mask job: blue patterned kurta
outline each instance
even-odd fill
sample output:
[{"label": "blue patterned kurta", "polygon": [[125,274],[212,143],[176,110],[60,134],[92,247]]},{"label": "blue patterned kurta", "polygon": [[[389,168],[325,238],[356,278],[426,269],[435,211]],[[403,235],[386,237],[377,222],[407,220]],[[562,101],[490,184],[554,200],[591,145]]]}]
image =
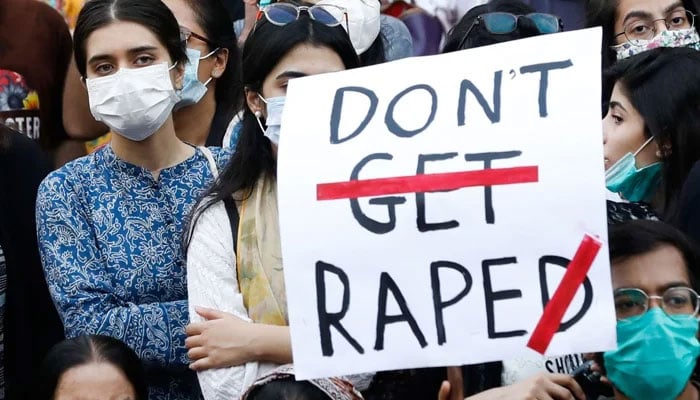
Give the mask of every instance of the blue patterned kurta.
[{"label": "blue patterned kurta", "polygon": [[[199,148],[194,156],[175,166],[161,171],[157,181],[148,170],[119,160],[109,145],[92,154],[72,162],[49,175],[40,186],[37,201],[37,221],[40,252],[50,291],[64,324],[67,338],[85,334],[104,334],[121,339],[137,352],[149,371],[150,400],[171,399],[195,399],[200,396],[196,377],[187,367],[189,362],[184,344],[188,315],[185,267],[182,239],[188,216],[197,200],[213,179],[209,164]],[[230,152],[211,149],[221,172]]]}]

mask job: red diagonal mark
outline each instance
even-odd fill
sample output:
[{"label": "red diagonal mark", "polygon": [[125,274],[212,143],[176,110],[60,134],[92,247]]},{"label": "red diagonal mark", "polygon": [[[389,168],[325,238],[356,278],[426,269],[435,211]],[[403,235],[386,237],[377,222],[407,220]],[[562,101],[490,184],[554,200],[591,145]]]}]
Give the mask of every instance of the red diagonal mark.
[{"label": "red diagonal mark", "polygon": [[317,184],[317,201],[327,200],[348,199],[406,193],[432,192],[454,190],[466,187],[503,185],[538,182],[538,166],[527,166],[522,167],[491,169],[450,173],[426,174],[388,178],[383,178],[321,184]]},{"label": "red diagonal mark", "polygon": [[545,353],[554,335],[559,328],[566,311],[570,305],[578,289],[584,281],[602,245],[601,241],[587,234],[582,241],[567,269],[562,280],[550,301],[546,305],[543,314],[536,327],[528,343],[528,347],[542,354]]}]

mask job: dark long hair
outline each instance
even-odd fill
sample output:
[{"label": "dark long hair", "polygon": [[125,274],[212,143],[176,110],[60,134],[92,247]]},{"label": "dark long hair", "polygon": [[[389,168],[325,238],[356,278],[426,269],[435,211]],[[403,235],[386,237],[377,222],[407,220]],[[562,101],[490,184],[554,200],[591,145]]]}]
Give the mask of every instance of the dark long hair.
[{"label": "dark long hair", "polygon": [[661,149],[665,144],[670,144],[670,153],[663,156],[663,186],[665,201],[663,216],[668,221],[673,221],[677,213],[677,202],[683,185],[692,167],[700,158],[700,69],[700,52],[687,48],[657,48],[616,63],[606,74],[606,87],[610,88],[617,82],[634,107],[644,119],[645,130],[644,134],[648,138],[653,136]]},{"label": "dark long hair", "polygon": [[454,27],[448,32],[442,53],[447,53],[459,50],[484,46],[523,38],[538,35],[539,33],[535,26],[527,23],[521,19],[516,30],[512,33],[495,35],[490,33],[481,25],[474,26],[461,47],[459,46],[472,25],[481,14],[496,12],[505,12],[517,15],[524,15],[535,12],[533,8],[519,0],[492,0],[485,4],[474,7],[468,11]]},{"label": "dark long hair", "polygon": [[[616,59],[615,51],[611,48],[615,43],[615,34],[620,32],[615,32],[615,21],[618,16],[618,12],[619,0],[589,0],[587,4],[586,27],[601,26],[603,30],[602,41],[602,55],[603,69],[607,68],[615,63]],[[696,3],[692,0],[682,0],[682,3],[685,8],[695,14],[698,10]]]},{"label": "dark long hair", "polygon": [[79,15],[73,37],[74,43],[74,55],[78,70],[82,76],[86,76],[86,52],[85,45],[90,35],[95,31],[115,21],[127,21],[136,23],[145,27],[151,31],[166,48],[173,62],[177,62],[182,65],[188,61],[184,43],[180,39],[180,32],[178,23],[171,11],[159,0],[92,0],[85,3]]},{"label": "dark long hair", "polygon": [[[345,30],[341,26],[329,27],[310,18],[303,11],[299,19],[287,25],[279,26],[267,22],[264,18],[259,21],[255,29],[249,36],[243,48],[243,80],[246,90],[260,92],[265,79],[278,63],[286,54],[300,44],[309,44],[315,46],[330,48],[338,54],[347,69],[359,67],[359,60]],[[261,175],[276,176],[276,160],[269,140],[260,130],[253,112],[246,106],[243,111],[242,128],[234,155],[213,185],[204,196],[204,202],[190,224],[195,224],[200,213],[213,204],[235,194],[239,196],[236,200],[242,200],[247,197],[258,179]]]},{"label": "dark long hair", "polygon": [[41,365],[38,376],[36,400],[50,400],[54,398],[56,388],[61,378],[69,369],[92,363],[108,363],[121,371],[132,386],[136,395],[135,400],[148,400],[148,388],[142,363],[134,351],[121,341],[111,337],[100,335],[92,335],[88,336],[81,336],[65,340],[55,345],[48,354]]},{"label": "dark long hair", "polygon": [[247,395],[246,400],[276,400],[280,399],[295,400],[330,400],[330,397],[311,383],[307,381],[297,381],[293,377],[280,379],[273,380],[255,388]]},{"label": "dark long hair", "polygon": [[[216,127],[212,126],[216,131],[211,132],[207,140],[207,145],[220,145],[229,122],[242,107],[243,103],[243,89],[241,83],[241,55],[237,43],[237,39],[227,9],[220,0],[185,0],[188,5],[195,15],[198,23],[202,28],[204,34],[214,46],[227,49],[229,56],[224,72],[216,81],[216,91],[215,95],[216,105],[216,111],[215,120],[225,122]],[[215,49],[210,47],[210,51]]]}]

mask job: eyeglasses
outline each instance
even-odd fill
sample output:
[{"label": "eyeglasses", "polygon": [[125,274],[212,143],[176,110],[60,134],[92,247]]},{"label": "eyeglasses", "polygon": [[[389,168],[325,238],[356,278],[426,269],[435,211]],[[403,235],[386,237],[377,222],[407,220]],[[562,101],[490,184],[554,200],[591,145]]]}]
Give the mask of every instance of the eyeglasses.
[{"label": "eyeglasses", "polygon": [[470,33],[476,25],[483,24],[485,28],[489,33],[499,35],[513,33],[518,27],[518,23],[520,18],[526,19],[532,22],[539,32],[543,34],[555,33],[563,30],[563,23],[561,19],[554,15],[542,13],[532,13],[525,15],[518,15],[502,12],[493,12],[479,15],[469,28],[460,42],[458,48],[462,49]]},{"label": "eyeglasses", "polygon": [[633,45],[642,45],[656,36],[657,32],[656,26],[658,21],[663,21],[667,30],[677,30],[693,28],[696,15],[690,11],[685,9],[677,9],[664,18],[656,19],[644,18],[632,21],[625,26],[623,32],[615,34],[615,38],[624,35],[626,40]]},{"label": "eyeglasses", "polygon": [[614,301],[617,319],[621,320],[644,314],[650,307],[650,299],[659,299],[662,310],[669,316],[678,315],[689,315],[694,316],[698,314],[699,300],[700,296],[693,289],[686,287],[673,287],[666,290],[662,296],[649,296],[643,290],[636,288],[625,288],[617,289],[614,293]]},{"label": "eyeglasses", "polygon": [[297,6],[287,3],[275,3],[260,8],[257,13],[255,25],[252,32],[254,32],[258,22],[264,16],[268,22],[278,26],[283,26],[291,23],[299,19],[302,11],[305,11],[311,19],[330,27],[341,25],[344,21],[345,25],[345,29],[349,34],[348,27],[348,17],[346,9],[335,5],[328,4],[309,6]]},{"label": "eyeglasses", "polygon": [[189,42],[190,37],[193,37],[202,41],[213,47],[217,47],[216,44],[211,41],[205,37],[194,32],[193,32],[188,28],[181,26],[180,27],[180,37],[181,41],[185,42]]}]

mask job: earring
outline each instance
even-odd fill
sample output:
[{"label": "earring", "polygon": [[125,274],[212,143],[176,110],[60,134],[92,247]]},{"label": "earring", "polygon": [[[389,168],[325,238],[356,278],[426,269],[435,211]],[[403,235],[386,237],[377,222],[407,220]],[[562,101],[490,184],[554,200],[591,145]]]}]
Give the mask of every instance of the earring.
[{"label": "earring", "polygon": [[254,113],[255,117],[259,118],[263,115],[262,114],[260,110],[256,110]]},{"label": "earring", "polygon": [[656,157],[660,159],[663,158],[663,154],[662,154],[661,150],[657,150],[655,153]]}]

